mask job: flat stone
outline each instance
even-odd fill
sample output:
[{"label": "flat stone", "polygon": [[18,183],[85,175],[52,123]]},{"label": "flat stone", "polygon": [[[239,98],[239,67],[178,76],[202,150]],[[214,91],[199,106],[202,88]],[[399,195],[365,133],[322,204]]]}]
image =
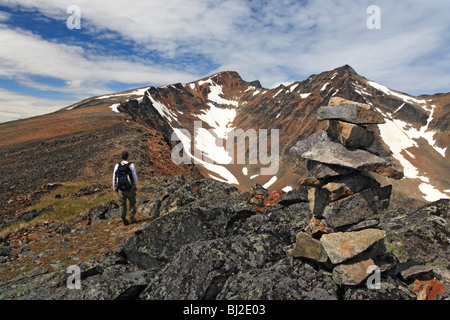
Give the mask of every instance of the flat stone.
[{"label": "flat stone", "polygon": [[433,268],[434,267],[425,265],[412,261],[407,261],[409,262],[402,263],[398,266],[398,270],[401,276],[405,281],[418,276],[422,274],[432,272]]},{"label": "flat stone", "polygon": [[291,205],[297,203],[304,202],[308,202],[308,190],[304,187],[300,187],[299,189],[293,190],[284,195],[278,200],[278,204],[285,205]]},{"label": "flat stone", "polygon": [[305,152],[310,149],[315,145],[320,142],[325,141],[330,141],[330,140],[326,131],[322,130],[312,134],[307,138],[303,140],[298,141],[295,146],[290,149],[290,153],[293,154],[300,156]]},{"label": "flat stone", "polygon": [[351,103],[346,104],[341,104],[333,106],[322,106],[318,109],[317,114],[318,120],[339,120],[356,124],[380,124],[385,123],[384,118],[377,112],[372,109],[367,105]]},{"label": "flat stone", "polygon": [[373,188],[380,188],[380,184],[374,179],[370,177],[360,173],[340,177],[335,180],[324,185],[322,188],[328,192],[330,201],[335,201],[342,198],[352,195],[366,189]]},{"label": "flat stone", "polygon": [[353,232],[341,232],[326,234],[322,235],[320,240],[330,260],[334,264],[338,264],[357,256],[372,246],[372,245],[386,236],[386,232],[384,230],[374,229],[365,229],[365,230]]},{"label": "flat stone", "polygon": [[388,161],[382,158],[360,149],[352,150],[348,149],[340,143],[328,141],[318,143],[309,150],[302,154],[302,157],[307,159],[329,164],[342,166],[363,171],[368,171],[392,178],[397,179],[403,178],[403,170],[398,168]]},{"label": "flat stone", "polygon": [[299,232],[296,236],[296,241],[292,249],[286,251],[291,257],[302,257],[312,259],[321,262],[325,262],[329,259],[320,241],[312,238],[311,236],[303,232]]},{"label": "flat stone", "polygon": [[326,219],[328,226],[335,228],[346,226],[358,223],[365,220],[373,219],[380,213],[387,208],[389,201],[390,200],[383,198],[387,196],[384,188],[386,188],[390,190],[391,186],[386,187],[377,189],[375,188],[367,189],[355,194],[330,203],[326,205],[322,212],[322,217]]},{"label": "flat stone", "polygon": [[324,163],[319,162],[311,160],[308,160],[306,164],[306,168],[309,174],[318,179],[324,179],[352,173],[357,171],[353,169],[346,167]]},{"label": "flat stone", "polygon": [[367,273],[368,268],[376,264],[374,262],[370,257],[368,260],[358,261],[353,263],[343,264],[339,265],[333,269],[332,274],[333,278],[338,285],[350,285],[354,286],[358,285],[364,281],[371,273]]},{"label": "flat stone", "polygon": [[369,148],[373,144],[375,137],[374,132],[367,129],[359,125],[354,124],[337,120],[329,120],[328,125],[326,130],[331,140],[339,142],[344,145],[351,148]]}]

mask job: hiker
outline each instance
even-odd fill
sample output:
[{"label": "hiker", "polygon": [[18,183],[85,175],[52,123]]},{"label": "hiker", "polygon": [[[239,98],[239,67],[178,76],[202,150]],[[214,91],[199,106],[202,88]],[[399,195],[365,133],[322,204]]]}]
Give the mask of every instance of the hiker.
[{"label": "hiker", "polygon": [[130,209],[129,215],[131,224],[136,222],[134,217],[136,213],[136,193],[138,186],[138,181],[136,173],[135,166],[133,163],[128,162],[129,155],[127,151],[123,151],[121,155],[122,161],[116,164],[114,169],[113,178],[113,188],[115,192],[118,192],[118,194],[120,205],[120,212],[122,220],[124,225],[130,224],[126,218],[127,210],[127,206],[126,202],[128,198]]}]

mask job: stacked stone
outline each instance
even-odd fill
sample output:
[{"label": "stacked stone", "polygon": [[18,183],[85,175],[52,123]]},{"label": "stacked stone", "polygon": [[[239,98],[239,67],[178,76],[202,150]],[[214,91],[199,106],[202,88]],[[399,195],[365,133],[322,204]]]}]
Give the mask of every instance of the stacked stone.
[{"label": "stacked stone", "polygon": [[[328,120],[326,129],[313,134],[306,139],[299,142],[289,151],[307,160],[306,168],[311,177],[300,180],[300,185],[309,187],[308,198],[312,216],[308,226],[298,234],[296,242],[288,251],[291,256],[309,258],[321,262],[329,262],[336,266],[333,271],[338,283],[348,285],[357,285],[367,276],[366,268],[375,264],[367,250],[384,237],[386,232],[375,228],[378,223],[377,216],[385,210],[389,204],[392,186],[382,187],[370,173],[376,173],[390,178],[401,179],[404,174],[397,164],[390,161],[369,151],[376,138],[374,132],[369,129],[367,125],[384,123],[384,118],[368,105],[337,98],[331,98],[328,106],[318,108],[318,120]],[[361,257],[364,251],[367,256]]]}]

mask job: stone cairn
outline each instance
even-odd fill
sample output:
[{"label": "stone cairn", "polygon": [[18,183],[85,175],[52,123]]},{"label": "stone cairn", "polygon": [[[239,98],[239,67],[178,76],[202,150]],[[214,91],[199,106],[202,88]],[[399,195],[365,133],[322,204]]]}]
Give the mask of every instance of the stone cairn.
[{"label": "stone cairn", "polygon": [[310,176],[299,181],[300,185],[308,188],[308,199],[312,217],[305,229],[297,235],[295,243],[286,249],[287,253],[294,257],[302,257],[333,265],[333,276],[339,285],[357,285],[370,275],[367,270],[376,265],[372,259],[378,254],[374,244],[386,236],[385,231],[376,228],[378,221],[377,216],[386,210],[390,201],[392,185],[382,187],[370,173],[374,173],[399,180],[403,177],[403,172],[396,163],[368,151],[372,146],[376,138],[375,133],[367,127],[371,124],[380,124],[385,122],[382,116],[366,104],[349,101],[338,97],[332,97],[327,106],[319,107],[317,116],[320,121],[328,120],[326,129],[312,134],[306,139],[297,142],[290,152],[306,160],[306,168]]}]

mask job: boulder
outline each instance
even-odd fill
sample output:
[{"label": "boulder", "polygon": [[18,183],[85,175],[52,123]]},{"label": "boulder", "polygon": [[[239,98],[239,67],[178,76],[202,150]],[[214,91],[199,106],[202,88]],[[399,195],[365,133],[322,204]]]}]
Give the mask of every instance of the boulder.
[{"label": "boulder", "polygon": [[365,170],[371,172],[377,173],[381,175],[396,179],[400,179],[403,178],[403,169],[398,168],[393,164],[382,158],[374,155],[364,150],[357,149],[352,151],[339,143],[328,141],[318,143],[309,150],[302,154],[302,157],[307,159],[329,164],[342,166],[363,171]]},{"label": "boulder", "polygon": [[139,298],[154,300],[195,300],[214,299],[221,290],[227,278],[240,271],[251,269],[261,268],[270,263],[280,260],[283,253],[280,249],[280,242],[272,236],[260,234],[250,237],[238,236],[193,242],[181,248],[168,265],[163,268],[153,279]]},{"label": "boulder", "polygon": [[296,241],[292,249],[287,250],[287,254],[293,257],[301,257],[316,260],[314,261],[325,262],[329,259],[320,241],[314,239],[308,234],[303,232],[299,232],[296,237]]},{"label": "boulder", "polygon": [[300,156],[305,152],[311,148],[318,143],[324,141],[330,141],[330,140],[326,131],[322,130],[312,134],[307,138],[303,140],[298,141],[295,146],[290,149],[290,153],[293,154]]},{"label": "boulder", "polygon": [[338,285],[350,285],[354,286],[358,285],[364,281],[370,274],[370,271],[368,274],[368,268],[375,265],[374,261],[370,258],[368,259],[349,263],[341,264],[334,268],[332,272],[333,278]]},{"label": "boulder", "polygon": [[322,180],[342,175],[353,173],[358,171],[351,168],[342,166],[324,163],[319,162],[312,160],[307,160],[306,164],[306,168],[309,174],[315,178]]},{"label": "boulder", "polygon": [[391,186],[389,186],[382,188],[375,188],[367,189],[353,195],[329,203],[323,210],[322,216],[326,219],[328,226],[335,228],[352,225],[363,221],[373,219],[387,208],[390,194]]},{"label": "boulder", "polygon": [[320,240],[330,260],[334,264],[338,264],[357,256],[362,253],[373,245],[378,241],[382,239],[386,236],[386,231],[375,229],[365,229],[365,230],[353,232],[341,232],[326,234],[322,235]]},{"label": "boulder", "polygon": [[304,187],[299,187],[301,188],[290,191],[286,194],[282,196],[281,197],[278,201],[278,204],[285,205],[287,206],[290,205],[303,202],[308,202],[308,189]]},{"label": "boulder", "polygon": [[331,273],[316,268],[310,264],[298,259],[287,257],[272,265],[268,265],[261,269],[254,269],[246,271],[242,271],[229,277],[225,283],[223,288],[216,298],[219,300],[339,300],[338,287],[332,278]]},{"label": "boulder", "polygon": [[376,180],[366,175],[359,173],[355,173],[357,174],[353,174],[340,177],[324,185],[322,189],[326,190],[329,196],[329,201],[335,201],[348,196],[352,195],[369,188],[380,189],[380,184]]},{"label": "boulder", "polygon": [[328,134],[332,141],[340,142],[342,144],[350,148],[369,148],[373,144],[375,137],[374,132],[367,129],[362,126],[350,123],[337,120],[329,120],[328,125],[326,130]]},{"label": "boulder", "polygon": [[208,197],[191,202],[176,210],[166,214],[156,219],[149,225],[126,240],[116,249],[118,253],[137,265],[143,269],[158,270],[168,262],[180,249],[183,245],[200,240],[207,240],[225,236],[228,230],[233,224],[241,219],[245,219],[255,213],[250,205],[243,203],[225,194],[215,195],[214,202]]},{"label": "boulder", "polygon": [[345,122],[349,122],[355,124],[380,124],[385,123],[384,118],[377,112],[371,109],[369,105],[361,104],[349,103],[332,106],[323,106],[319,108],[317,112],[317,116],[318,120],[340,120]]}]

